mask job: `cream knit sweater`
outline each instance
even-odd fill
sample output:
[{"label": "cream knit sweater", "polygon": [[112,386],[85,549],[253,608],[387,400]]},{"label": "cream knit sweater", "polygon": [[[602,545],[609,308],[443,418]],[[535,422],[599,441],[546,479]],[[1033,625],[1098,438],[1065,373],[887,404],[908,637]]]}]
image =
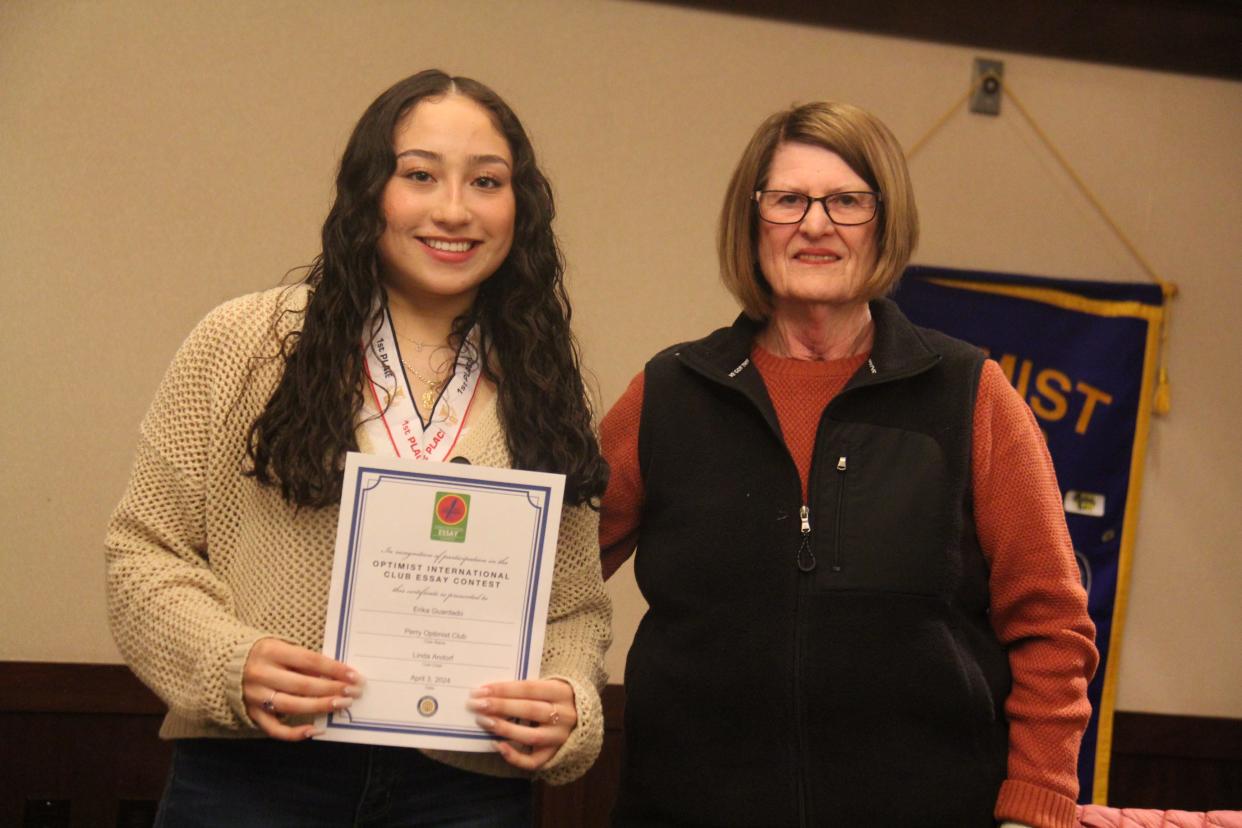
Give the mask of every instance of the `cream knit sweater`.
[{"label": "cream knit sweater", "polygon": [[[240,673],[252,644],[271,635],[320,651],[339,508],[297,509],[284,502],[277,490],[242,475],[246,429],[264,407],[279,377],[278,336],[300,327],[308,290],[298,285],[245,296],[218,307],[198,325],[177,353],[141,425],[139,445],[128,487],[110,522],[106,540],[108,612],[116,642],[134,672],[170,706],[161,737],[263,737],[244,711]],[[566,680],[575,692],[578,723],[568,740],[537,776],[556,785],[581,776],[597,757],[602,741],[603,719],[598,691],[605,679],[601,660],[610,640],[611,608],[600,576],[596,512],[583,505],[562,512],[541,675]],[[477,412],[454,454],[478,466],[509,467],[510,459],[494,403]],[[426,751],[433,758],[464,769],[495,775],[523,775],[495,754]]]}]

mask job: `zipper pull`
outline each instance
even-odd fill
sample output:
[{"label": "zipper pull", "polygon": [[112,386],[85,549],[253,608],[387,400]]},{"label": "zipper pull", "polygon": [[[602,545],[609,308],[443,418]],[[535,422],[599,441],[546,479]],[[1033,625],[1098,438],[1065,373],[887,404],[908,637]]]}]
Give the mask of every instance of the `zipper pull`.
[{"label": "zipper pull", "polygon": [[816,559],[810,545],[810,537],[811,529],[809,519],[809,508],[805,505],[801,505],[799,514],[801,523],[801,531],[802,539],[797,554],[797,565],[800,571],[808,573],[816,569]]},{"label": "zipper pull", "polygon": [[[840,572],[842,568],[840,561],[841,548],[841,523],[842,517],[840,513],[843,503],[843,496],[846,482],[843,478],[839,485],[837,505],[838,510],[836,536],[831,567],[831,572]],[[836,470],[842,474],[847,473],[847,455],[840,455],[836,465]]]}]

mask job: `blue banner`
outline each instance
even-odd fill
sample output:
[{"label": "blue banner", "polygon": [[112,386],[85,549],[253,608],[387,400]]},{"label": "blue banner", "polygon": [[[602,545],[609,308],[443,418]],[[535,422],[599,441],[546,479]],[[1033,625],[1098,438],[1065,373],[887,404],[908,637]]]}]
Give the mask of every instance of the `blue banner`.
[{"label": "blue banner", "polygon": [[1044,432],[1062,490],[1067,521],[1095,625],[1101,662],[1088,691],[1094,713],[1085,735],[1079,761],[1080,801],[1106,805],[1117,658],[1135,530],[1143,461],[1155,385],[1164,297],[1159,285],[1050,279],[916,266],[908,269],[894,298],[914,323],[945,332],[985,349],[1030,406]]}]

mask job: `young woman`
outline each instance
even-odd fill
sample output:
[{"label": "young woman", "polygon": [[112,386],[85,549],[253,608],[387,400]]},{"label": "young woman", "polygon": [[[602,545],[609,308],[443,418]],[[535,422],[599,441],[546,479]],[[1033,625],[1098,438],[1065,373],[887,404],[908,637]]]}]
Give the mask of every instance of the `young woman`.
[{"label": "young woman", "polygon": [[[107,554],[110,615],[116,641],[134,671],[170,706],[160,735],[177,741],[160,825],[528,825],[531,773],[556,784],[581,776],[598,754],[603,725],[598,694],[611,617],[598,563],[596,500],[607,480],[579,371],[555,237],[552,195],[517,116],[494,92],[475,81],[427,70],[393,85],[368,108],[355,128],[340,164],[336,200],[323,227],[323,250],[302,283],[239,298],[209,313],[180,348],[145,419],[131,481],[108,529]],[[345,454],[348,450],[565,473],[567,483],[540,679],[479,687],[470,701],[481,726],[496,736],[496,753],[470,754],[313,742],[315,714],[346,708],[365,690],[357,671],[320,654]]]}]

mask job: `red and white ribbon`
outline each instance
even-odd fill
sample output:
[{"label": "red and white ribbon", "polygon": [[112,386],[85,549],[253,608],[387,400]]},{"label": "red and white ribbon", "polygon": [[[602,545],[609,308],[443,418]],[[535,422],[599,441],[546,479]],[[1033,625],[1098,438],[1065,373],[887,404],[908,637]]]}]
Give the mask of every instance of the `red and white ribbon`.
[{"label": "red and white ribbon", "polygon": [[360,448],[363,452],[440,461],[447,458],[459,439],[465,419],[475,395],[481,373],[480,333],[477,324],[470,329],[456,355],[453,373],[443,385],[428,418],[424,420],[416,407],[412,389],[402,366],[399,347],[389,312],[385,308],[377,312],[380,316],[378,329],[369,342],[364,342],[364,403],[358,428]]}]

